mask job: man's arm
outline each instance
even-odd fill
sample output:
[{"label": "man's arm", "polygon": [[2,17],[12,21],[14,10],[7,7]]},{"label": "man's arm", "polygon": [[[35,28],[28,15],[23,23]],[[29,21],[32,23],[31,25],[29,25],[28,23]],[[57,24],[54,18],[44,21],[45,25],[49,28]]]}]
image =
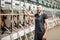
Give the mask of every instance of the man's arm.
[{"label": "man's arm", "polygon": [[30,13],[29,11],[25,10],[26,14],[31,17],[34,17],[34,14]]},{"label": "man's arm", "polygon": [[4,27],[9,33],[10,31],[8,28]]},{"label": "man's arm", "polygon": [[45,19],[45,26],[46,24],[45,28],[45,32],[43,38],[43,39],[46,38],[47,33],[48,29],[48,19]]}]

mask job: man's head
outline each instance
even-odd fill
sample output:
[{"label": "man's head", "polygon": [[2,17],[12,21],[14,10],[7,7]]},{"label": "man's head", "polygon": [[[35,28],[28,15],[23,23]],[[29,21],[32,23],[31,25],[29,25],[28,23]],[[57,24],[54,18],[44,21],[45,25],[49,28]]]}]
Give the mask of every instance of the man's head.
[{"label": "man's head", "polygon": [[42,10],[42,7],[43,6],[39,5],[37,7],[37,11],[39,14]]}]

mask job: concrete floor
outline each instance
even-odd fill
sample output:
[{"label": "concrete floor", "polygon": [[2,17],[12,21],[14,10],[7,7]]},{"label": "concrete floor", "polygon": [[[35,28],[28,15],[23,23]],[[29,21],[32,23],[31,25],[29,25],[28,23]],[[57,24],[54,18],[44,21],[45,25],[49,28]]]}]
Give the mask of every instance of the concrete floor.
[{"label": "concrete floor", "polygon": [[57,25],[57,26],[49,30],[47,34],[47,40],[60,40],[60,25]]}]

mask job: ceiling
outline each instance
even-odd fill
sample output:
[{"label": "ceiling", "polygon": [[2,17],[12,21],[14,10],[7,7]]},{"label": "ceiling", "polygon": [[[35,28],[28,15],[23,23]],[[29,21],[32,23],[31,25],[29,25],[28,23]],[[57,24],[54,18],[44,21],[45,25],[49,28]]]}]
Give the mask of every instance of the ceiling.
[{"label": "ceiling", "polygon": [[55,0],[59,2],[60,2],[60,0]]},{"label": "ceiling", "polygon": [[60,3],[60,0],[54,0],[59,3]]},{"label": "ceiling", "polygon": [[60,5],[60,0],[46,0],[44,1],[49,1]]}]

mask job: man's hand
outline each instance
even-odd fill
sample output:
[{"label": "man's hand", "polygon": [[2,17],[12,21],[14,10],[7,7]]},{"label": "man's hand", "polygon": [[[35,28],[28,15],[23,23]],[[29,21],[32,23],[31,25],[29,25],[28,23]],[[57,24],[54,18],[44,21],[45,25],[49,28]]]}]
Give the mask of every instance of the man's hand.
[{"label": "man's hand", "polygon": [[46,40],[46,35],[43,35],[43,38],[41,39]]},{"label": "man's hand", "polygon": [[34,17],[34,14],[30,13],[28,9],[24,9],[24,12],[26,12],[28,16],[33,17]]}]

